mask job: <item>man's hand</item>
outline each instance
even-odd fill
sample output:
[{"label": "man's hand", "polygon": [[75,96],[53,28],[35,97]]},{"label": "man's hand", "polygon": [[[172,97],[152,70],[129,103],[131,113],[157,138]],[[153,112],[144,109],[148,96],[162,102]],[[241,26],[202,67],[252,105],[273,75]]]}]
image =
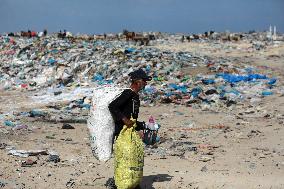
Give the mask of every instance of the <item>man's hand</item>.
[{"label": "man's hand", "polygon": [[125,117],[125,118],[122,119],[125,125],[129,128],[133,126],[134,124],[135,123],[131,120]]},{"label": "man's hand", "polygon": [[144,139],[144,135],[143,130],[141,130],[137,132],[141,139],[143,140]]}]

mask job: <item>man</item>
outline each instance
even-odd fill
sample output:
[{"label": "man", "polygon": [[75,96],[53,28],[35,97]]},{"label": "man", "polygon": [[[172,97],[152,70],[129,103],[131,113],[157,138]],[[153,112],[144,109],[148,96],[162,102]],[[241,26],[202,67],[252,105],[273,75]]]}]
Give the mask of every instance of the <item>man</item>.
[{"label": "man", "polygon": [[[138,118],[140,104],[139,95],[139,91],[141,91],[147,85],[147,81],[150,81],[152,78],[145,73],[142,69],[141,69],[134,71],[129,74],[131,81],[130,89],[127,89],[122,92],[121,95],[109,104],[109,109],[112,114],[113,117],[115,122],[115,129],[114,136],[117,137],[125,124],[128,127],[132,127],[134,123],[134,122],[130,120],[131,116],[135,119],[137,120]],[[143,129],[143,123],[141,122],[137,122],[136,132],[137,131],[139,131]],[[141,137],[141,131],[139,134],[140,134]]]},{"label": "man", "polygon": [[[139,91],[141,91],[147,85],[147,81],[150,81],[152,78],[145,73],[142,69],[141,69],[134,71],[129,74],[131,81],[130,89],[127,89],[122,92],[116,99],[109,104],[109,109],[114,119],[115,123],[115,128],[114,137],[118,137],[118,136],[124,125],[125,125],[129,128],[133,126],[134,122],[130,119],[131,117],[137,120],[138,118],[140,104],[139,95]],[[135,129],[137,131],[141,138],[143,137],[143,123],[141,122],[136,121],[137,125]],[[114,179],[110,178],[105,185],[109,188],[115,189],[116,187],[114,183]],[[138,185],[136,188],[140,188]]]}]

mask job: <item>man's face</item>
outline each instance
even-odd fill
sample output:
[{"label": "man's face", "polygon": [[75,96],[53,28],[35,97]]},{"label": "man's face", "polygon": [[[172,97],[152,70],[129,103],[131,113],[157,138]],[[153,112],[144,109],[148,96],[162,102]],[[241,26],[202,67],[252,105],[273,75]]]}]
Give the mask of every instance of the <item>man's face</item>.
[{"label": "man's face", "polygon": [[139,91],[143,89],[144,89],[147,84],[147,81],[142,79],[141,79],[137,81],[137,84],[139,88]]}]

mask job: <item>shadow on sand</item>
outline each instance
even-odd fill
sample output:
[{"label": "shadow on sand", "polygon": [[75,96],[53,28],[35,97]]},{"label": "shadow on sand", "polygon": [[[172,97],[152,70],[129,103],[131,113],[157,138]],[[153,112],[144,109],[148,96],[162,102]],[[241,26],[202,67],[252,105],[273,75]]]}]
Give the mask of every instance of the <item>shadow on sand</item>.
[{"label": "shadow on sand", "polygon": [[162,182],[169,181],[171,180],[173,176],[171,176],[167,174],[159,174],[155,175],[143,176],[142,181],[140,185],[141,189],[156,189],[153,186],[154,183],[157,182]]}]

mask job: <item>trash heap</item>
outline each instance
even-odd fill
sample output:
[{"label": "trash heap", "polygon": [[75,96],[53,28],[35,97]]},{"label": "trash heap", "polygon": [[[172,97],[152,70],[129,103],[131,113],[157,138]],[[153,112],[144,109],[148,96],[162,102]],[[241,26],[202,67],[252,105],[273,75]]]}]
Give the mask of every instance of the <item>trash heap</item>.
[{"label": "trash heap", "polygon": [[[259,102],[263,96],[271,95],[277,92],[277,78],[271,78],[263,74],[259,74],[257,69],[243,64],[234,64],[234,59],[227,59],[223,58],[217,59],[210,57],[195,55],[189,52],[183,52],[163,51],[152,46],[136,46],[131,42],[123,40],[89,40],[68,38],[62,39],[54,35],[49,35],[45,37],[35,38],[12,37],[4,36],[0,36],[0,90],[11,90],[52,91],[52,98],[59,98],[67,94],[62,91],[69,89],[74,92],[75,88],[92,88],[98,86],[112,84],[122,86],[128,86],[128,74],[135,69],[142,68],[153,77],[153,81],[149,82],[142,94],[142,104],[146,106],[153,106],[159,103],[172,103],[190,106],[195,105],[210,106],[215,105],[228,107],[241,101],[247,101],[251,103]],[[87,109],[91,105],[80,102],[91,95],[90,90],[81,90],[79,102],[70,102],[67,106],[70,108],[79,107]],[[167,41],[167,39],[160,38],[158,41]]]}]

